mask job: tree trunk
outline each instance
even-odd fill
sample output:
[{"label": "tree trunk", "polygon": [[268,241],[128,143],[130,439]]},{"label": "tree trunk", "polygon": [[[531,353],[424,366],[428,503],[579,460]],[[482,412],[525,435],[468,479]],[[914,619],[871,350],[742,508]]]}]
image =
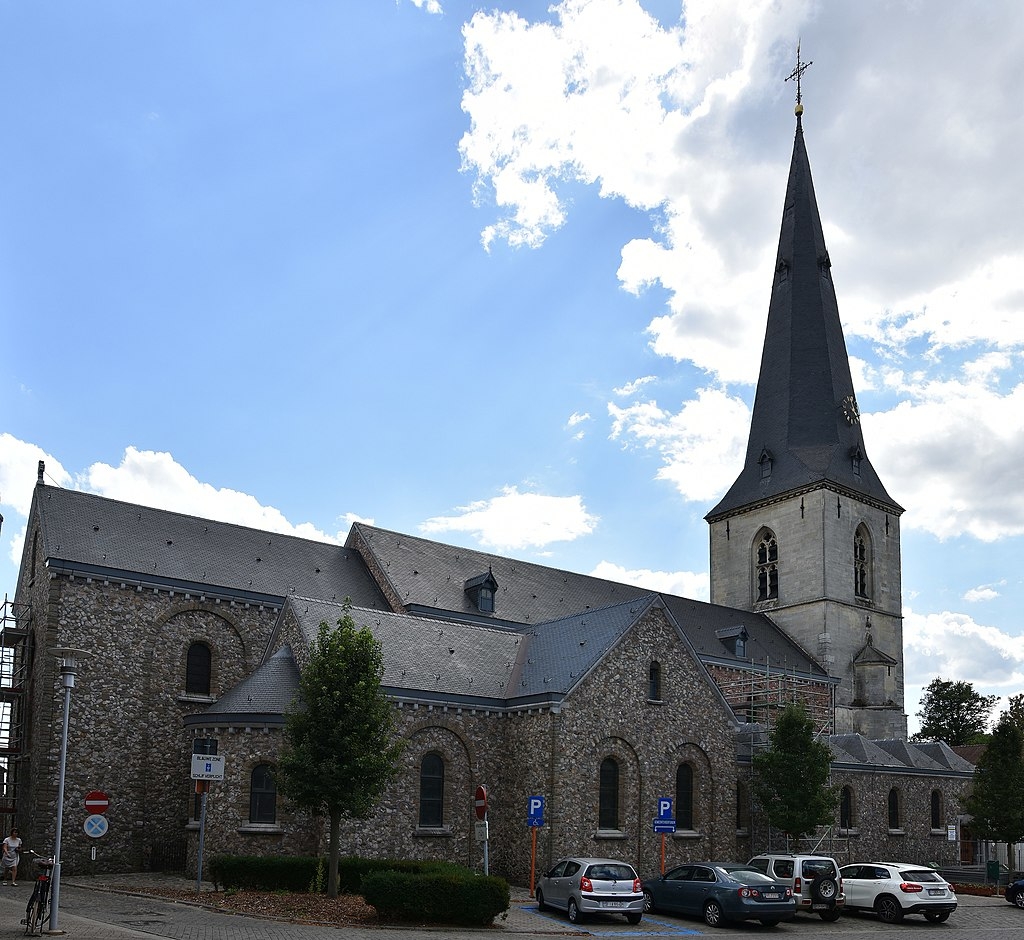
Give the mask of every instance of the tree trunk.
[{"label": "tree trunk", "polygon": [[341,815],[340,810],[332,809],[330,813],[329,856],[327,893],[329,897],[334,898],[338,896],[339,888],[339,855],[340,825]]}]

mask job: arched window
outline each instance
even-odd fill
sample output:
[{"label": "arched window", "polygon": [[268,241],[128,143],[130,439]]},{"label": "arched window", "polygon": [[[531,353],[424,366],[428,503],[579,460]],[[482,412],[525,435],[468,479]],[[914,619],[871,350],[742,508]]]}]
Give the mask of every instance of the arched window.
[{"label": "arched window", "polygon": [[940,790],[932,790],[930,797],[930,828],[933,830],[942,830],[944,827],[944,818],[942,794]]},{"label": "arched window", "polygon": [[438,753],[428,753],[421,760],[420,775],[419,826],[426,828],[439,828],[443,826],[444,782],[445,771],[443,758]]},{"label": "arched window", "polygon": [[840,798],[840,828],[846,830],[853,829],[855,826],[853,789],[848,786],[844,786],[841,791]]},{"label": "arched window", "polygon": [[276,822],[277,791],[271,764],[262,763],[255,766],[251,773],[250,784],[250,794],[249,823],[272,824]]},{"label": "arched window", "polygon": [[675,801],[676,823],[677,830],[694,830],[693,796],[693,770],[690,764],[684,763],[677,766],[675,793]]},{"label": "arched window", "polygon": [[209,695],[211,687],[211,672],[212,656],[210,648],[206,643],[196,641],[190,645],[187,652],[186,663],[185,689],[186,693]]},{"label": "arched window", "polygon": [[650,665],[649,670],[648,699],[652,701],[662,701],[661,677],[662,675],[660,663],[654,660]]},{"label": "arched window", "polygon": [[617,830],[619,826],[619,766],[614,758],[608,757],[601,762],[600,768],[599,791],[599,828],[605,830]]},{"label": "arched window", "polygon": [[901,823],[901,815],[900,796],[899,792],[895,787],[889,790],[888,799],[888,828],[891,830],[898,830],[902,828]]},{"label": "arched window", "polygon": [[765,528],[761,533],[756,544],[755,561],[755,572],[757,588],[757,601],[777,600],[779,592],[778,559],[778,544],[774,533]]},{"label": "arched window", "polygon": [[854,539],[854,557],[853,562],[855,597],[866,599],[871,598],[871,562],[870,539],[865,525],[859,525],[856,531]]}]

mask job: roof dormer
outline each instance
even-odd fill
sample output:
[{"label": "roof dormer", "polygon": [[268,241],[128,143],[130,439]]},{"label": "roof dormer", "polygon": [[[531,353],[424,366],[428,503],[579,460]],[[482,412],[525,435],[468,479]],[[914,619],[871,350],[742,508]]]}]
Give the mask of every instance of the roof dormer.
[{"label": "roof dormer", "polygon": [[479,611],[483,613],[493,613],[495,609],[495,600],[497,584],[490,567],[487,572],[465,581],[464,590]]}]

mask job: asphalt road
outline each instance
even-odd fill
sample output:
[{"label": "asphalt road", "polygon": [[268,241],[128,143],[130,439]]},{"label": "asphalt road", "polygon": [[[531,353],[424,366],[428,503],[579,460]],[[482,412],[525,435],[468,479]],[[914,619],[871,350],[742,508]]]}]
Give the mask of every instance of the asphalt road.
[{"label": "asphalt road", "polygon": [[[805,915],[770,929],[757,924],[733,924],[717,929],[707,927],[702,921],[664,915],[646,915],[640,925],[630,927],[621,916],[596,917],[575,928],[561,915],[537,911],[536,904],[520,894],[507,917],[488,929],[460,930],[449,928],[351,928],[290,924],[211,911],[199,906],[87,885],[87,879],[65,879],[61,889],[60,928],[72,940],[152,940],[157,937],[178,940],[329,940],[448,940],[480,940],[508,934],[516,940],[548,940],[557,936],[655,937],[774,938],[778,940],[816,940],[833,936],[840,940],[894,940],[911,937],[939,940],[1020,940],[1024,935],[1024,912],[997,898],[960,897],[960,907],[945,924],[931,925],[921,917],[909,917],[900,925],[884,924],[871,915],[846,915],[834,925]],[[0,939],[25,936],[20,922],[32,887],[31,882],[0,888]]]}]

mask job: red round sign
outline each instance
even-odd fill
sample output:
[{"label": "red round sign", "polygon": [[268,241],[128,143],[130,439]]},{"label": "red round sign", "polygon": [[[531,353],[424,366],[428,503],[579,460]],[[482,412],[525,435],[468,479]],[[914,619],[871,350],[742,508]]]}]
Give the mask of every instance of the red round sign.
[{"label": "red round sign", "polygon": [[476,788],[474,799],[476,815],[479,820],[485,820],[487,812],[487,792],[484,786],[481,785]]},{"label": "red round sign", "polygon": [[84,801],[86,810],[93,814],[104,814],[109,807],[109,799],[106,793],[96,790],[89,792],[86,796]]}]

